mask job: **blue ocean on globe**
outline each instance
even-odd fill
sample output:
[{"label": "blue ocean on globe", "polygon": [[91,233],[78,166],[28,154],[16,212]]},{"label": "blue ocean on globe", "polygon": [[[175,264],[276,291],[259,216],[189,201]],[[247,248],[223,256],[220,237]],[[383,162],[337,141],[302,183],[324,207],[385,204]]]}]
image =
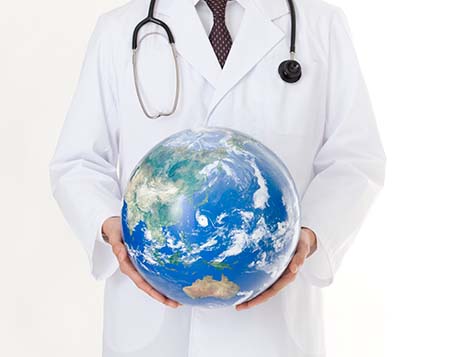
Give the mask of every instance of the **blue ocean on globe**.
[{"label": "blue ocean on globe", "polygon": [[286,268],[295,251],[300,232],[300,210],[298,197],[294,182],[287,168],[277,156],[264,145],[246,134],[228,128],[214,127],[184,130],[167,138],[152,148],[140,161],[130,176],[123,200],[122,213],[122,234],[132,263],[143,277],[156,289],[165,295],[183,304],[211,308],[231,306],[255,297],[273,284]]}]

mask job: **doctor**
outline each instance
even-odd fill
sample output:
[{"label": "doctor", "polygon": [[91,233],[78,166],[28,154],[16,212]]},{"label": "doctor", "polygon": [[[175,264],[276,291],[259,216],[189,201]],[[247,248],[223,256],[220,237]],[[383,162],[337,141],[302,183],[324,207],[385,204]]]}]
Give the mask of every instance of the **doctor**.
[{"label": "doctor", "polygon": [[[89,43],[77,88],[61,131],[54,155],[49,165],[52,192],[65,218],[81,242],[87,254],[93,276],[97,279],[105,279],[103,357],[227,357],[231,356],[286,357],[325,356],[323,333],[321,288],[331,284],[336,272],[384,181],[385,157],[365,84],[358,63],[345,16],[339,8],[319,0],[295,0],[295,32],[296,53],[291,56],[301,64],[302,75],[296,82],[282,80],[278,64],[290,58],[292,14],[286,0],[175,0],[156,0],[153,16],[168,25],[174,37],[176,60],[172,59],[164,28],[151,22],[142,26],[138,33],[139,50],[134,73],[131,47],[133,30],[147,14],[150,0],[132,0],[128,4],[100,16]],[[206,125],[230,127],[249,134],[269,147],[284,161],[294,178],[301,200],[303,227],[297,253],[283,276],[271,289],[247,303],[234,307],[211,310],[180,305],[162,295],[144,282],[131,265],[121,240],[120,223],[121,199],[131,171],[144,154],[159,141],[180,130]],[[162,112],[171,112],[175,97],[178,101],[174,113],[154,119],[147,117]],[[151,31],[163,34],[145,37]],[[176,91],[177,71],[179,87]]]}]

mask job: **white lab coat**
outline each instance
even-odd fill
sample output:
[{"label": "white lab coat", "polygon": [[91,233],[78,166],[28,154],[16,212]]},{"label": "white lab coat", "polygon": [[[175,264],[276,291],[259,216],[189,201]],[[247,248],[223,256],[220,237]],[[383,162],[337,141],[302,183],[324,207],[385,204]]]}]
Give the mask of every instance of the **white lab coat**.
[{"label": "white lab coat", "polygon": [[[103,357],[110,357],[226,357],[232,356],[285,357],[324,356],[321,288],[330,284],[344,256],[384,181],[385,157],[366,88],[352,44],[346,19],[339,8],[318,0],[296,0],[297,18],[297,54],[303,68],[303,77],[295,84],[284,83],[278,75],[278,63],[288,58],[290,21],[286,0],[242,0],[245,11],[224,68],[221,69],[191,0],[161,0],[157,2],[155,16],[167,22],[175,36],[180,69],[181,91],[178,109],[172,116],[151,120],[146,118],[140,108],[133,83],[131,59],[132,28],[147,14],[148,0],[135,0],[100,17],[89,43],[78,85],[49,167],[53,194],[65,218],[87,252],[92,273],[96,279],[105,279]],[[265,144],[281,157],[293,175],[301,200],[302,224],[314,230],[318,239],[318,250],[308,259],[295,280],[268,302],[238,313],[233,307],[211,310],[186,306],[174,310],[157,302],[138,289],[120,270],[109,245],[102,241],[99,228],[106,218],[120,214],[123,194],[129,175],[142,156],[159,141],[180,130],[204,125],[229,127],[248,133]],[[143,50],[153,54],[140,64],[141,83],[150,104],[163,109],[170,108],[173,92],[173,68],[165,46],[150,40],[143,43]],[[147,24],[142,33],[161,29]]]}]

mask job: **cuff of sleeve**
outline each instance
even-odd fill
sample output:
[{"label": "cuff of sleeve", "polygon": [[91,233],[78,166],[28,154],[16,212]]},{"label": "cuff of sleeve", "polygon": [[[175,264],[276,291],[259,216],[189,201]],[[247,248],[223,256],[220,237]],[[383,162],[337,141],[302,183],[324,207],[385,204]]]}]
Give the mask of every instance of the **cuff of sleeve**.
[{"label": "cuff of sleeve", "polygon": [[303,222],[302,226],[310,229],[315,233],[317,241],[317,246],[316,251],[307,258],[299,273],[311,284],[320,287],[330,286],[334,279],[335,272],[332,255],[326,245],[326,241],[320,231],[313,225],[308,224],[307,222]]},{"label": "cuff of sleeve", "polygon": [[105,220],[113,216],[120,216],[120,210],[114,210],[114,209],[103,214],[96,220],[97,224],[96,226],[97,230],[93,245],[89,259],[90,269],[91,273],[96,280],[103,280],[111,276],[115,272],[119,265],[117,260],[112,250],[111,245],[104,240],[102,236],[102,226]]}]

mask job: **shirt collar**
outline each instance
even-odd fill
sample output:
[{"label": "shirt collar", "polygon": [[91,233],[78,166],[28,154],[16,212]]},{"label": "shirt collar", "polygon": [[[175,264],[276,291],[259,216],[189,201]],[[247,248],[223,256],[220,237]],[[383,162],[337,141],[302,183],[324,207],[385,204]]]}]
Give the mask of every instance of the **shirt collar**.
[{"label": "shirt collar", "polygon": [[[203,0],[192,0],[194,6],[196,6],[197,5],[199,1],[205,1]],[[241,1],[239,0],[235,0],[239,3]],[[233,0],[227,0],[230,1],[235,1]]]}]

